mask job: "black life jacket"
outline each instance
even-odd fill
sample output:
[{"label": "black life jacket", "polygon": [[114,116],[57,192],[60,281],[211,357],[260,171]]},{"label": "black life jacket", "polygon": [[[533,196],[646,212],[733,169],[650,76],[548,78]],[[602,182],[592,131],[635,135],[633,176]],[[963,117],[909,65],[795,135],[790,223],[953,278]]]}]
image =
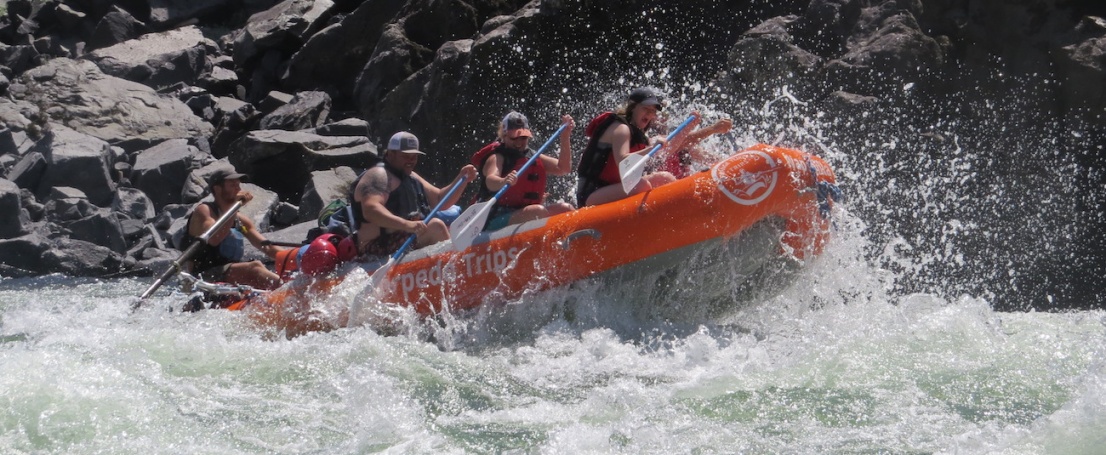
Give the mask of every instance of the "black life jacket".
[{"label": "black life jacket", "polygon": [[[220,266],[234,262],[231,258],[224,257],[218,248],[205,242],[191,260],[192,265],[191,270],[195,274],[211,268]],[[184,234],[180,243],[180,250],[185,251],[195,242],[202,241],[199,237],[193,236],[188,232],[188,226],[186,225]],[[218,219],[222,214],[217,205],[213,201],[202,203],[208,206],[213,218]],[[236,216],[234,220],[232,229],[240,229],[240,222]],[[195,213],[194,209],[189,215],[189,226],[191,222],[191,218]]]},{"label": "black life jacket", "polygon": [[[424,188],[420,182],[384,161],[375,166],[382,167],[388,172],[400,180],[400,185],[389,194],[385,208],[395,215],[405,219],[423,219],[430,213],[430,206]],[[369,222],[364,217],[360,203],[354,198],[355,184],[346,195],[351,202],[350,207],[353,212],[355,222],[353,227],[355,231],[360,223]],[[359,175],[357,181],[362,178],[367,169]]]},{"label": "black life jacket", "polygon": [[618,168],[614,161],[612,154],[613,150],[610,144],[600,145],[599,140],[606,131],[617,122],[629,125],[631,133],[630,153],[645,149],[649,143],[648,137],[643,130],[638,128],[623,117],[612,112],[607,111],[592,119],[585,130],[585,135],[590,138],[577,167],[577,198],[578,206],[584,206],[589,195],[599,188],[620,182]]}]

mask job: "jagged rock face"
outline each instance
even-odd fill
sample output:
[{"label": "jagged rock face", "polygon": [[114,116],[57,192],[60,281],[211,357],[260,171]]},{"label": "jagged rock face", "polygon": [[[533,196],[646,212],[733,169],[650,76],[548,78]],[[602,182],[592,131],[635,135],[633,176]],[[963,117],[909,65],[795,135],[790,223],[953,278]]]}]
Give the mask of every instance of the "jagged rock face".
[{"label": "jagged rock face", "polygon": [[200,75],[211,71],[211,66],[207,60],[205,46],[215,46],[204,38],[201,31],[197,27],[192,26],[164,32],[149,34],[92,52],[88,56],[106,74],[141,83],[156,89],[178,83],[195,84]]},{"label": "jagged rock face", "polygon": [[26,72],[19,80],[26,89],[14,94],[17,100],[26,100],[42,107],[51,120],[80,132],[131,151],[146,148],[168,139],[210,135],[213,127],[196,116],[181,101],[160,96],[148,86],[106,75],[93,62],[56,59]]},{"label": "jagged rock face", "polygon": [[355,92],[354,83],[376,48],[383,29],[399,12],[407,2],[406,0],[368,0],[360,4],[352,13],[308,38],[300,49],[296,50],[289,60],[287,69],[280,76],[280,83],[285,89],[296,90],[322,89],[333,94],[351,94]]},{"label": "jagged rock face", "polygon": [[274,189],[284,200],[299,201],[305,186],[313,171],[325,170],[340,166],[363,169],[376,163],[377,148],[364,137],[352,136],[323,136],[302,131],[295,132],[280,130],[260,130],[249,133],[234,143],[229,158],[235,167],[253,176],[256,183]]},{"label": "jagged rock face", "polygon": [[[616,107],[634,85],[682,86],[685,81],[708,81],[725,60],[725,51],[738,37],[740,28],[755,23],[757,15],[770,12],[739,3],[691,4],[687,2],[529,2],[503,16],[486,15],[494,9],[476,6],[473,16],[467,8],[455,7],[450,20],[442,17],[448,4],[438,3],[418,13],[404,11],[383,28],[375,50],[356,82],[357,110],[371,122],[378,139],[383,140],[396,131],[409,129],[431,146],[432,153],[420,173],[446,179],[476,149],[494,138],[495,122],[512,108],[526,113],[539,131],[552,131],[561,113],[570,113],[583,122],[599,112]],[[437,23],[448,24],[438,28],[455,33],[426,33]]]},{"label": "jagged rock face", "polygon": [[[781,4],[777,8],[800,14],[771,17],[776,11],[738,11],[745,6],[701,8],[682,2],[604,4],[532,2],[507,17],[488,18],[477,34],[458,33],[453,41],[438,42],[420,37],[420,18],[434,17],[441,3],[417,13],[402,9],[391,22],[376,26],[375,47],[355,85],[357,110],[370,121],[379,140],[398,130],[408,130],[452,148],[471,149],[486,139],[496,116],[511,108],[529,112],[538,125],[554,122],[559,108],[582,117],[602,109],[595,100],[596,91],[611,97],[617,89],[643,83],[680,88],[683,80],[714,81],[729,100],[766,98],[783,83],[807,100],[832,102],[835,91],[877,97],[893,105],[917,103],[906,98],[937,100],[954,96],[967,106],[1010,90],[1007,82],[995,82],[989,69],[999,65],[1010,73],[1083,82],[1106,76],[1098,69],[1101,49],[1096,40],[1106,34],[1086,25],[1082,37],[1071,36],[1077,13],[1072,2],[1041,1],[1015,5],[1004,2],[975,2],[966,7],[957,2],[815,0],[805,5]],[[1085,84],[1068,84],[1071,95],[1044,85],[1034,96],[1023,101],[1026,109],[1042,109],[1045,117],[1081,116],[1084,121],[1106,123],[1102,116],[1086,115],[1106,108],[1097,89],[1072,90]],[[465,153],[452,153],[431,158],[429,173],[443,177],[463,161]],[[685,37],[674,37],[659,23],[675,16]],[[455,19],[444,24],[469,23],[469,9],[454,8]],[[297,67],[312,67],[309,56],[294,57]],[[643,24],[613,18],[639,17],[647,10]],[[730,104],[711,93],[699,93],[724,105]],[[459,29],[451,24],[438,29]],[[583,87],[588,97],[577,95]]]}]

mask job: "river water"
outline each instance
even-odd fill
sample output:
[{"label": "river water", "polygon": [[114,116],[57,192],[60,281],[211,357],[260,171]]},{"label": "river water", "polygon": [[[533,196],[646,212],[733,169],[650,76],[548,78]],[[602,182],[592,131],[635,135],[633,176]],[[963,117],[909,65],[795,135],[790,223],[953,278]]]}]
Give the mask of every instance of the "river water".
[{"label": "river water", "polygon": [[[647,317],[656,306],[699,305],[697,288],[689,285],[670,301],[654,301],[637,291],[654,283],[591,281],[488,306],[478,313],[406,325],[389,337],[363,326],[288,338],[252,324],[243,314],[223,311],[178,312],[187,296],[164,289],[135,311],[131,308],[152,279],[91,280],[53,276],[0,280],[0,454],[609,453],[789,453],[1106,454],[1106,311],[999,312],[1020,297],[1036,302],[1052,298],[1026,284],[1066,263],[1039,259],[1077,247],[1080,231],[1098,227],[1067,210],[1080,195],[1070,178],[1078,162],[1035,167],[1031,175],[1058,187],[1044,204],[1029,197],[1037,180],[996,178],[992,153],[961,146],[962,137],[944,130],[971,130],[956,124],[935,126],[948,140],[937,153],[894,135],[870,141],[817,114],[801,115],[785,86],[777,102],[733,110],[738,133],[706,143],[717,154],[788,135],[831,162],[849,199],[834,213],[837,232],[823,255],[806,263],[786,288],[716,318],[675,322]],[[1023,142],[1019,154],[1053,156],[1049,136]],[[710,122],[722,114],[706,105],[698,107]],[[1086,301],[1068,306],[1099,309],[1102,302]],[[869,159],[913,150],[887,162]],[[982,125],[981,131],[1006,131],[1003,125]]]},{"label": "river water", "polygon": [[718,320],[676,323],[635,318],[641,306],[665,303],[619,300],[620,288],[641,285],[596,282],[547,292],[386,337],[364,326],[285,339],[253,325],[241,314],[212,310],[193,314],[176,312],[186,296],[162,291],[135,312],[130,308],[150,279],[82,280],[55,276],[0,280],[0,453],[130,454],[417,453],[932,453],[1081,454],[1106,452],[1106,312],[995,312],[987,300],[972,295],[938,298],[939,292],[895,295],[891,282],[899,277],[864,260],[862,226],[843,212],[836,240],[777,296],[757,301]]}]

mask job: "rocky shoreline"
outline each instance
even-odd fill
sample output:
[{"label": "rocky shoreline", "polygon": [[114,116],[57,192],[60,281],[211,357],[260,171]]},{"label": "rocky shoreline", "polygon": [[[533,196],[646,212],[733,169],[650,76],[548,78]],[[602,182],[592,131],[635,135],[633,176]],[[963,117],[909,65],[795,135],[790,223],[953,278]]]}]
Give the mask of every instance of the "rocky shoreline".
[{"label": "rocky shoreline", "polygon": [[[953,99],[965,123],[986,122],[998,111],[1011,128],[1081,131],[1080,138],[1060,137],[1058,147],[1088,168],[1102,164],[1102,152],[1079,151],[1106,128],[1106,7],[1071,1],[973,2],[966,6],[947,0],[822,0],[783,2],[589,1],[273,0],[12,0],[0,22],[0,276],[18,277],[55,273],[94,277],[156,273],[179,255],[173,244],[189,208],[203,196],[203,179],[217,167],[231,165],[248,174],[255,199],[244,209],[273,241],[302,241],[322,206],[341,195],[359,170],[374,163],[380,142],[398,129],[414,131],[435,152],[419,171],[434,178],[450,174],[490,136],[492,120],[511,108],[528,112],[536,125],[553,124],[562,111],[582,119],[614,104],[610,96],[630,86],[660,81],[678,94],[733,112],[741,126],[746,105],[779,96],[781,86],[808,103],[803,110],[832,114],[852,130],[842,141],[857,159],[910,160],[899,150],[868,149],[861,145],[881,136],[879,121],[903,129],[897,114],[906,113],[919,124],[938,123]],[[1010,89],[996,71],[1028,84],[1044,81],[1009,111],[979,109]],[[1088,232],[1082,257],[1092,263],[1102,257],[1102,234]],[[921,127],[915,135],[920,148],[948,139],[946,132]],[[1076,183],[1100,196],[1102,176],[1090,175]],[[903,216],[896,228],[908,230],[925,223]],[[1071,290],[1071,298],[1095,298],[1095,291]],[[1017,138],[998,137],[997,150]],[[1082,208],[1094,213],[1101,199]]]}]

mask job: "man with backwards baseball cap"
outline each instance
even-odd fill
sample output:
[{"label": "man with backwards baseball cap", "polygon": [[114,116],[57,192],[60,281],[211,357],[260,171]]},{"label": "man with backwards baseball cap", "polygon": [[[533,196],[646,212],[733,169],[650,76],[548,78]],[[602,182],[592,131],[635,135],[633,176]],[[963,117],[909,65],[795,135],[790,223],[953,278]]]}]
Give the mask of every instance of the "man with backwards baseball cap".
[{"label": "man with backwards baseball cap", "polygon": [[[191,259],[191,271],[207,281],[246,285],[259,289],[274,289],[280,284],[279,276],[266,268],[264,264],[256,260],[243,262],[244,241],[248,240],[253,246],[270,257],[275,257],[282,248],[269,244],[256,228],[252,220],[239,212],[232,223],[227,223],[210,237],[205,247]],[[247,176],[236,171],[232,167],[216,169],[207,179],[208,187],[214,200],[198,204],[189,216],[187,230],[181,244],[181,250],[185,250],[215,223],[218,218],[240,200],[247,203],[253,199],[252,194],[241,189],[241,180]]]},{"label": "man with backwards baseball cap", "polygon": [[[358,179],[349,197],[353,211],[358,253],[365,255],[389,255],[397,250],[411,233],[417,234],[415,248],[424,247],[450,238],[448,228],[441,219],[436,218],[428,222],[424,221],[433,206],[437,205],[453,185],[462,178],[473,181],[477,173],[475,167],[471,164],[464,166],[450,184],[442,187],[433,186],[414,171],[420,157],[427,154],[420,150],[418,137],[408,132],[398,132],[391,137],[380,163],[364,172]],[[461,197],[461,191],[456,191],[442,206],[454,205]]]}]

